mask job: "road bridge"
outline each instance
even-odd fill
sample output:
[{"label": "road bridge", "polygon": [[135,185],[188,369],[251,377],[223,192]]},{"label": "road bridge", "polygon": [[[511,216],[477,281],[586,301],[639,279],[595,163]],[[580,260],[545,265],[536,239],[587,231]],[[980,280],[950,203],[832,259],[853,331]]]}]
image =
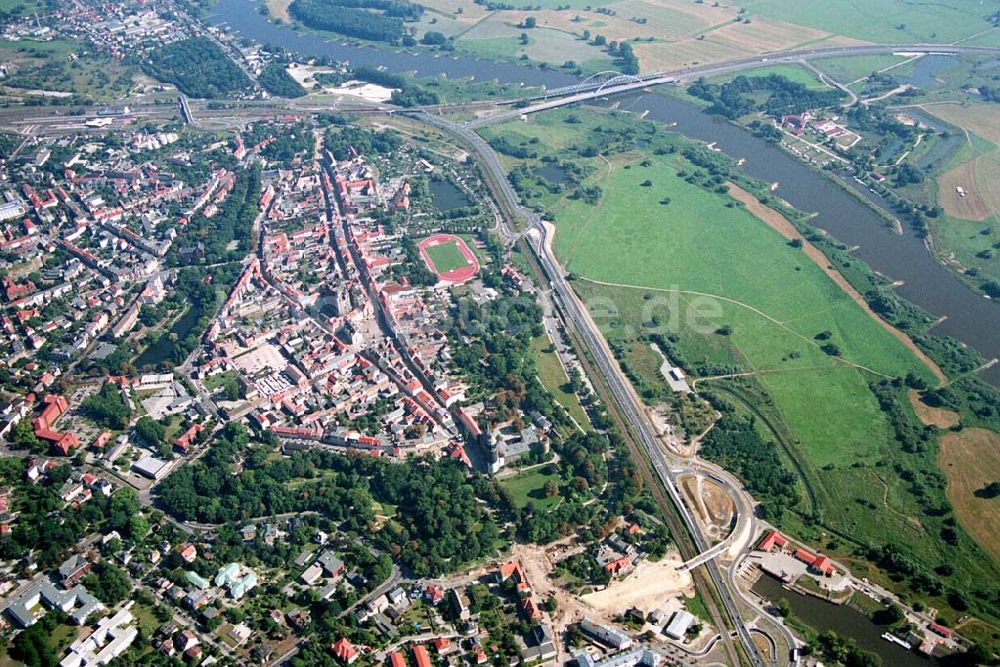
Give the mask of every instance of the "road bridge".
[{"label": "road bridge", "polygon": [[464,123],[466,127],[477,128],[537,112],[608,96],[619,95],[648,87],[719,75],[768,65],[796,63],[813,59],[887,54],[928,55],[1000,55],[1000,48],[931,44],[881,44],[805,49],[757,55],[716,64],[683,68],[671,71],[655,72],[636,76],[622,75],[610,78],[598,76],[589,78],[576,85],[551,90],[528,100],[542,100],[523,107],[509,109]]}]

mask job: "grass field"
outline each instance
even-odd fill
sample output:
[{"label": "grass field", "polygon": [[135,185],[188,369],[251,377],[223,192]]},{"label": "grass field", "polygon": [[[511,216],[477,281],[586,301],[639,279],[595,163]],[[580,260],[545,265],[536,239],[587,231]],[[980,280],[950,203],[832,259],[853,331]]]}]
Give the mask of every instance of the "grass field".
[{"label": "grass field", "polygon": [[875,43],[945,43],[964,38],[988,29],[991,25],[985,20],[990,11],[978,0],[956,0],[946,3],[923,3],[916,5],[895,0],[871,0],[862,4],[849,0],[833,0],[798,3],[787,0],[749,0],[739,6],[746,7],[752,17],[769,17]]},{"label": "grass field", "polygon": [[[106,57],[88,53],[86,47],[79,43],[63,40],[40,42],[30,40],[14,41],[0,40],[0,60],[16,63],[17,69],[12,75],[0,82],[14,91],[18,89],[87,95],[98,101],[108,102],[118,99],[131,87],[136,70]],[[71,61],[71,53],[81,57]]]},{"label": "grass field", "polygon": [[825,83],[821,82],[813,72],[800,65],[774,65],[769,67],[765,66],[737,72],[731,75],[727,75],[709,80],[717,83],[731,80],[737,76],[756,77],[778,75],[795,82],[800,83],[810,88],[830,88]]},{"label": "grass field", "polygon": [[949,433],[941,438],[939,462],[948,479],[947,494],[963,527],[969,532],[981,547],[1000,562],[1000,532],[996,528],[1000,520],[1000,498],[986,498],[977,496],[976,492],[988,484],[1000,480],[1000,436],[990,430],[970,428],[957,433]]},{"label": "grass field", "polygon": [[544,487],[546,482],[551,480],[559,483],[558,475],[551,475],[544,472],[547,466],[540,466],[508,478],[503,479],[500,483],[508,491],[519,508],[524,508],[530,501],[539,510],[545,511],[554,507],[561,502],[561,498],[557,496],[545,498]]},{"label": "grass field", "polygon": [[820,70],[842,83],[847,84],[891,66],[903,62],[904,58],[891,55],[870,55],[841,58],[827,58],[814,60],[812,64]]},{"label": "grass field", "polygon": [[435,273],[440,274],[446,273],[453,270],[466,267],[468,263],[465,257],[459,248],[457,242],[451,241],[431,246],[429,246],[425,249],[427,254],[434,266],[433,269]]},{"label": "grass field", "polygon": [[557,356],[556,352],[551,350],[551,343],[546,335],[532,340],[531,347],[537,370],[539,380],[543,385],[581,428],[586,429],[590,423],[586,413],[581,404],[578,396],[574,393],[566,391],[564,387],[569,380]]},{"label": "grass field", "polygon": [[[897,464],[931,480],[937,471],[935,449],[915,455],[902,452],[890,424],[869,384],[885,376],[900,377],[911,371],[933,384],[932,372],[905,345],[862,309],[816,262],[725,194],[686,182],[676,173],[694,171],[684,157],[666,150],[680,140],[662,131],[638,136],[588,159],[578,155],[584,146],[595,145],[624,126],[645,127],[631,116],[574,109],[535,115],[528,120],[488,130],[486,135],[504,134],[513,144],[537,146],[537,160],[503,159],[510,166],[533,165],[543,158],[576,163],[586,175],[580,187],[597,186],[602,190],[595,204],[570,197],[577,185],[555,194],[529,185],[528,203],[541,205],[556,225],[555,251],[573,277],[572,284],[642,390],[644,384],[657,390],[658,366],[643,358],[654,330],[670,334],[679,360],[700,391],[733,387],[777,425],[782,454],[795,461],[813,493],[823,520],[821,527],[786,513],[786,529],[821,544],[875,581],[892,583],[854,552],[858,544],[901,544],[927,571],[946,561],[962,573],[962,587],[991,568],[971,540],[963,537],[959,549],[941,541],[941,517],[928,516],[918,495],[893,466]],[[835,357],[818,348],[820,332],[826,332],[841,354]],[[828,526],[857,541],[832,543]],[[690,309],[695,306],[712,316],[699,319]],[[929,602],[946,607],[944,600],[920,595]],[[651,142],[644,150],[634,148],[640,140]],[[900,393],[901,406],[908,411],[905,391]]]}]

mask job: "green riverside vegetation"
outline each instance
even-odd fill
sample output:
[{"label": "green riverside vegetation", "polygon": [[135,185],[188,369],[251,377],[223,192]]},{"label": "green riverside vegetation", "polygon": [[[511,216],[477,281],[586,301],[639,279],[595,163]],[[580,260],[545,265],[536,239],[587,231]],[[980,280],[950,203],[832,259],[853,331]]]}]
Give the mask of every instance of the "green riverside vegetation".
[{"label": "green riverside vegetation", "polygon": [[[726,180],[733,180],[779,211],[808,236],[876,310],[908,333],[950,376],[969,371],[979,362],[952,342],[927,336],[928,316],[900,299],[839,243],[809,227],[805,216],[768,197],[766,188],[731,171],[729,159],[623,113],[574,110],[551,111],[483,132],[502,154],[524,199],[556,221],[555,252],[644,398],[653,405],[670,399],[649,343],[654,343],[724,415],[701,447],[704,456],[718,460],[744,478],[773,521],[847,562],[857,574],[890,584],[940,609],[946,622],[969,609],[995,619],[997,567],[961,528],[944,493],[945,477],[936,465],[938,431],[917,422],[905,391],[938,392],[931,369],[833,282],[797,243],[790,243],[727,194]],[[966,377],[946,391],[948,405],[963,413],[963,422],[995,428],[1000,396],[990,388]],[[711,318],[683,315],[690,308],[716,309]]]}]

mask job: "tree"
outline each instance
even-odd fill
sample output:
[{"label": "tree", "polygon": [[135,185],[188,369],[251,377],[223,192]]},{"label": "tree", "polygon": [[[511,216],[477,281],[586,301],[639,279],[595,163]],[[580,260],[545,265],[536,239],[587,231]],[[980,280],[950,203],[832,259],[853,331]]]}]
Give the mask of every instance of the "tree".
[{"label": "tree", "polygon": [[22,419],[17,423],[12,432],[11,439],[16,447],[33,451],[41,451],[44,447],[43,443],[35,434],[31,421],[28,419]]},{"label": "tree", "polygon": [[447,39],[443,33],[435,31],[429,31],[424,33],[420,42],[426,45],[439,46],[446,43]]},{"label": "tree", "polygon": [[105,382],[97,393],[87,397],[81,404],[81,408],[85,414],[101,425],[113,429],[123,429],[127,427],[132,414],[132,410],[122,397],[120,388],[116,384]]},{"label": "tree", "polygon": [[135,430],[140,439],[150,446],[156,446],[163,442],[166,430],[165,426],[148,416],[143,416],[137,422],[135,426]]},{"label": "tree", "polygon": [[554,480],[550,480],[545,481],[544,488],[544,494],[546,498],[550,498],[558,496],[559,490],[558,483]]},{"label": "tree", "polygon": [[1000,481],[995,481],[988,484],[981,489],[975,492],[976,497],[991,499],[1000,496]]},{"label": "tree", "polygon": [[106,561],[101,561],[94,565],[92,572],[83,578],[83,583],[96,597],[109,606],[116,605],[129,597],[133,588],[131,580],[124,570]]},{"label": "tree", "polygon": [[529,44],[529,39],[527,33],[522,32],[520,35],[519,40],[520,44],[525,45]]},{"label": "tree", "polygon": [[522,23],[522,27],[526,29],[532,29],[536,27],[537,22],[535,17],[531,16],[527,16]]}]

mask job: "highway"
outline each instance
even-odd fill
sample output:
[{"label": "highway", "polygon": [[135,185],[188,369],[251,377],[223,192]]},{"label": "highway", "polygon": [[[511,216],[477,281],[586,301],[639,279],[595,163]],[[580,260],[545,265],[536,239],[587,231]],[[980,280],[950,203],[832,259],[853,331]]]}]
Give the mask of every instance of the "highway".
[{"label": "highway", "polygon": [[[469,103],[451,106],[439,105],[425,109],[399,109],[390,105],[340,110],[361,113],[405,113],[448,134],[469,149],[481,165],[487,183],[502,213],[496,230],[508,245],[528,236],[530,249],[547,277],[565,323],[575,331],[607,387],[609,394],[637,443],[641,446],[692,540],[695,554],[688,554],[690,569],[703,565],[746,655],[755,667],[767,665],[751,636],[750,627],[766,634],[774,647],[775,634],[794,647],[795,640],[783,625],[758,612],[756,619],[744,619],[744,610],[758,608],[744,596],[736,581],[736,567],[760,528],[753,513],[754,501],[736,478],[716,466],[694,458],[683,458],[666,450],[648,416],[645,406],[620,368],[604,338],[570,285],[551,249],[550,229],[538,214],[522,206],[495,151],[475,132],[476,128],[544,110],[640,90],[650,86],[724,74],[765,65],[789,63],[822,58],[898,53],[999,55],[1000,49],[926,44],[895,44],[819,48],[758,55],[720,63],[649,74],[641,77],[616,77],[547,92],[522,108],[510,108],[518,99],[474,104],[477,110],[500,108],[499,112],[462,123],[452,122],[437,114],[472,107]],[[737,522],[729,536],[712,546],[679,491],[677,476],[694,473],[707,477],[719,484],[734,502]],[[232,100],[230,109],[210,109],[200,101],[182,99],[177,106],[151,105],[137,109],[136,116],[157,116],[167,112],[177,113],[183,103],[187,108],[187,120],[212,118],[240,123],[272,115],[277,111],[306,113],[331,110],[329,105],[318,109],[316,100],[256,102],[251,100]],[[24,109],[3,113],[5,124],[36,123],[32,128],[60,132],[77,130],[89,116],[55,116],[27,118]],[[728,571],[723,570],[714,557],[726,551],[739,552]],[[724,642],[734,656],[727,636]],[[778,664],[777,655],[769,663]]]},{"label": "highway", "polygon": [[[548,230],[537,214],[523,207],[508,180],[498,157],[485,141],[468,128],[429,114],[420,114],[419,118],[465,143],[480,160],[481,165],[488,176],[487,181],[498,197],[501,208],[536,234],[536,242],[529,244],[551,282],[551,287],[562,308],[581,337],[619,407],[648,456],[654,469],[691,536],[698,553],[708,551],[710,546],[680,493],[676,483],[676,476],[683,472],[691,472],[708,466],[700,464],[693,469],[669,458],[652,425],[641,401],[619,367],[603,337],[571,287],[549,247]],[[765,663],[761,657],[742,617],[741,612],[729,588],[729,583],[713,560],[707,560],[705,566],[727,613],[736,628],[741,645],[754,666],[763,667]],[[734,491],[730,494],[737,503],[736,511],[740,521],[753,521],[752,503],[744,493]],[[500,233],[508,243],[520,236],[503,223]]]},{"label": "highway", "polygon": [[955,46],[935,44],[887,44],[806,49],[757,55],[714,64],[646,74],[635,77],[621,76],[615,77],[606,82],[594,82],[550,91],[542,96],[543,101],[520,108],[512,108],[467,122],[466,127],[476,128],[537,112],[607,96],[618,95],[656,85],[674,83],[685,80],[714,76],[767,65],[794,63],[815,59],[899,53],[915,54],[974,55],[1000,55],[1000,48]]}]

